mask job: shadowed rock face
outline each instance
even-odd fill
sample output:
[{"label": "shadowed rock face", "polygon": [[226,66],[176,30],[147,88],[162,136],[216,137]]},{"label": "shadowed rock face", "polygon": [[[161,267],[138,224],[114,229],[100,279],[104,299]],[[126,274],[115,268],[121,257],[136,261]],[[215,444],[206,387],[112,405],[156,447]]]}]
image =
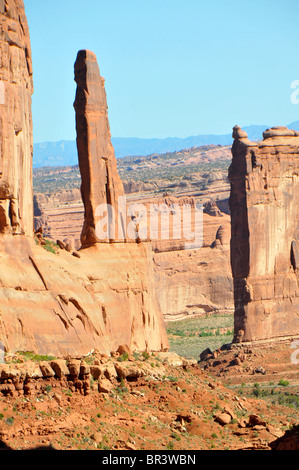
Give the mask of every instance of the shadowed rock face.
[{"label": "shadowed rock face", "polygon": [[31,97],[33,90],[31,54],[29,32],[24,10],[23,0],[0,0],[0,7],[0,152],[0,233],[33,235],[33,207],[32,184],[32,157],[33,151],[32,130]]},{"label": "shadowed rock face", "polygon": [[74,105],[76,113],[77,146],[82,183],[81,190],[85,211],[85,219],[81,237],[82,246],[89,246],[101,241],[110,241],[118,238],[117,219],[115,225],[113,218],[109,216],[109,229],[106,240],[98,239],[96,233],[96,224],[97,220],[96,209],[103,204],[109,204],[114,208],[117,215],[118,197],[124,195],[123,185],[118,175],[114,151],[111,140],[106,94],[104,85],[105,81],[101,76],[96,57],[91,51],[82,50],[78,53],[75,65],[75,80],[77,84],[76,98]]},{"label": "shadowed rock face", "polygon": [[249,141],[246,133],[236,126],[233,133],[234,141],[232,149],[233,159],[229,171],[231,186],[230,206],[231,214],[231,262],[234,281],[235,315],[235,342],[291,336],[299,333],[298,242],[299,244],[299,133],[279,126],[265,131],[263,141],[255,143]]}]

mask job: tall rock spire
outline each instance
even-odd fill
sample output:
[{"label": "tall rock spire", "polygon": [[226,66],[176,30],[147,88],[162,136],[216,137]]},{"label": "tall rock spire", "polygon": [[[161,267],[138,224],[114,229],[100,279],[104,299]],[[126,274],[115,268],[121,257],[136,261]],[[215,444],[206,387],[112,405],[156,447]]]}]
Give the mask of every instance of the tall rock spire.
[{"label": "tall rock spire", "polygon": [[1,60],[0,73],[0,216],[0,233],[13,234],[24,234],[33,237],[33,208],[32,175],[33,135],[32,129],[31,96],[33,92],[32,67],[29,31],[24,9],[23,0],[6,0],[0,2],[0,56]]},{"label": "tall rock spire", "polygon": [[[81,190],[85,211],[84,225],[81,236],[82,247],[87,247],[102,241],[112,241],[119,238],[118,221],[117,213],[119,196],[124,196],[123,186],[117,171],[116,159],[111,141],[111,136],[108,115],[107,99],[104,85],[105,81],[101,75],[95,54],[90,51],[83,50],[78,52],[75,64],[75,80],[77,84],[76,98],[74,104],[76,116],[77,145],[80,171],[82,179]],[[108,210],[106,238],[97,236],[96,230],[99,208],[106,204],[114,210],[115,218]]]}]

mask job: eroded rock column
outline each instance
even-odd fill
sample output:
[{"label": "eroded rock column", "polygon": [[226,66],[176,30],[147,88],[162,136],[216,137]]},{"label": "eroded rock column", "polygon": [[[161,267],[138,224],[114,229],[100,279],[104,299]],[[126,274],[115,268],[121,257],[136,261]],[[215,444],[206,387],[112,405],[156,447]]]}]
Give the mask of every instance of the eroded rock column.
[{"label": "eroded rock column", "polygon": [[229,171],[231,186],[230,206],[231,212],[231,262],[234,281],[235,315],[235,342],[249,341],[299,335],[299,258],[298,254],[299,234],[299,133],[283,127],[276,127],[263,132],[264,140],[258,143],[249,141],[246,133],[236,126],[233,133],[234,141],[232,149],[233,159]]},{"label": "eroded rock column", "polygon": [[29,31],[22,0],[0,0],[0,233],[33,235],[33,204],[32,181],[32,166],[33,144],[32,129],[31,96],[33,92],[32,67]]},{"label": "eroded rock column", "polygon": [[[118,174],[114,151],[111,141],[111,136],[108,118],[108,111],[104,80],[101,76],[96,57],[91,51],[83,50],[78,53],[75,65],[75,80],[77,84],[76,98],[74,105],[76,116],[77,145],[80,171],[82,179],[81,192],[85,210],[84,224],[81,236],[82,247],[87,247],[99,242],[106,242],[124,239],[122,229],[119,225],[118,208],[119,197],[124,195],[123,185]],[[96,230],[97,223],[100,217],[104,216],[102,209],[105,204],[114,209],[114,214],[107,213],[107,232],[106,237],[99,235]]]}]

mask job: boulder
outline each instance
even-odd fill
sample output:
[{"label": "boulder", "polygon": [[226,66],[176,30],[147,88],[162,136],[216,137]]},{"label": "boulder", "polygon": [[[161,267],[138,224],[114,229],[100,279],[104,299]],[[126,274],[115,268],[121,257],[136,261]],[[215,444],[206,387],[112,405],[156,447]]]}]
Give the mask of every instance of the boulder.
[{"label": "boulder", "polygon": [[120,363],[115,364],[115,369],[119,378],[122,379],[132,380],[136,380],[140,377],[144,375],[144,373],[140,367],[132,365],[131,363],[120,362]]},{"label": "boulder", "polygon": [[223,413],[218,413],[214,415],[215,421],[222,425],[226,425],[230,423],[232,418],[230,414],[229,413],[221,412]]},{"label": "boulder", "polygon": [[112,383],[107,379],[104,378],[100,380],[98,386],[98,391],[101,393],[110,393],[113,389],[114,387]]},{"label": "boulder", "polygon": [[40,369],[44,378],[54,377],[55,375],[55,373],[48,361],[43,361],[39,363],[39,365]]},{"label": "boulder", "polygon": [[117,373],[115,366],[113,363],[107,363],[105,366],[104,374],[107,379],[111,381],[114,379],[116,379],[118,374]]},{"label": "boulder", "polygon": [[98,380],[99,378],[104,376],[104,373],[106,369],[106,367],[102,365],[92,365],[90,368],[90,372],[92,377],[94,380]]},{"label": "boulder", "polygon": [[90,365],[83,361],[82,363],[81,361],[80,368],[80,375],[89,375],[90,373]]},{"label": "boulder", "polygon": [[202,351],[199,357],[200,357],[200,361],[204,361],[211,358],[214,358],[212,351],[211,352],[210,348],[207,348],[203,351]]},{"label": "boulder", "polygon": [[58,359],[50,362],[51,367],[54,371],[56,376],[59,378],[69,375],[69,370],[67,365],[67,361],[62,359]]},{"label": "boulder", "polygon": [[69,373],[69,375],[73,376],[74,377],[78,377],[80,373],[81,362],[80,360],[72,359],[70,360],[69,360],[67,365]]},{"label": "boulder", "polygon": [[132,354],[132,352],[129,346],[127,345],[120,345],[117,350],[116,352],[121,355],[125,354],[129,356],[133,355]]}]

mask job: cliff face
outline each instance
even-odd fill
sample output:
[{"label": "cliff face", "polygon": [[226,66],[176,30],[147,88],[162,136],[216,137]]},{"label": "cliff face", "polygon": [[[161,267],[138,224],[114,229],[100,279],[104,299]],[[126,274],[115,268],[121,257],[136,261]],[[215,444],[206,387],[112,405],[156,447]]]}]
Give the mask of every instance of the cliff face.
[{"label": "cliff face", "polygon": [[164,242],[155,242],[154,265],[157,297],[166,321],[180,320],[189,317],[217,314],[233,314],[234,310],[233,289],[230,261],[229,247],[230,235],[230,219],[227,214],[211,215],[203,213],[203,246],[196,250],[188,250],[180,249],[173,241],[171,248]]},{"label": "cliff face", "polygon": [[75,68],[75,80],[77,84],[76,98],[74,105],[76,116],[77,144],[79,164],[82,180],[81,190],[85,211],[84,224],[81,236],[82,246],[89,246],[99,241],[110,241],[118,238],[117,220],[109,220],[106,240],[98,239],[96,232],[97,208],[103,204],[109,204],[115,209],[117,214],[119,196],[124,196],[124,191],[122,183],[117,171],[116,161],[111,139],[106,94],[104,85],[105,81],[101,76],[96,57],[91,51],[82,50],[78,52]]},{"label": "cliff face", "polygon": [[29,32],[24,10],[23,0],[1,0],[0,5],[0,78],[2,98],[0,102],[0,233],[22,234],[33,235],[32,160],[33,146],[32,133],[31,98],[33,90],[31,54]]},{"label": "cliff face", "polygon": [[44,238],[49,238],[56,241],[58,239],[70,245],[73,249],[78,250],[81,246],[80,236],[84,222],[84,208],[82,202],[81,193],[79,189],[75,189],[47,195],[40,193],[34,193],[34,225],[36,230],[42,227]]},{"label": "cliff face", "polygon": [[127,344],[134,350],[159,350],[169,347],[161,315],[156,300],[152,272],[151,252],[147,244],[129,244],[125,247],[120,244],[102,244],[80,251],[80,259],[76,258],[66,251],[61,251],[56,255],[48,252],[35,244],[33,240],[24,236],[3,235],[0,239],[0,257],[1,261],[0,282],[0,340],[8,351],[34,351],[38,353],[57,356],[66,355],[83,355],[95,349],[107,354],[117,349],[120,344]]},{"label": "cliff face", "polygon": [[299,232],[299,133],[282,127],[268,129],[264,134],[264,140],[259,143],[249,142],[246,133],[236,126],[233,133],[234,141],[232,149],[233,158],[229,173],[231,185],[230,207],[231,213],[231,261],[234,280],[235,315],[235,342],[274,338],[299,334],[299,290],[298,286],[299,266],[298,250]]},{"label": "cliff face", "polygon": [[[156,300],[154,286],[151,248],[150,244],[124,243],[110,244],[104,243],[84,249],[75,258],[71,253],[61,250],[54,254],[36,245],[33,236],[32,155],[31,96],[32,90],[32,78],[29,37],[22,0],[0,0],[0,15],[1,25],[0,48],[2,64],[0,76],[5,86],[5,103],[1,105],[0,124],[1,166],[0,187],[0,341],[8,352],[29,351],[57,356],[66,355],[83,355],[95,349],[108,354],[122,344],[126,344],[134,350],[160,350],[168,347],[167,339],[161,313]],[[95,92],[95,103],[87,97],[85,88],[78,92],[76,102],[78,109],[78,142],[82,175],[82,192],[85,203],[85,220],[83,232],[83,244],[88,246],[94,243],[94,211],[101,202],[113,204],[117,195],[122,193],[122,187],[116,170],[113,150],[111,145],[103,81],[97,73],[98,69],[91,58],[91,83],[87,88],[91,96]],[[83,110],[84,117],[80,113],[80,102],[86,98],[87,102]],[[82,70],[77,64],[77,80]]]}]

